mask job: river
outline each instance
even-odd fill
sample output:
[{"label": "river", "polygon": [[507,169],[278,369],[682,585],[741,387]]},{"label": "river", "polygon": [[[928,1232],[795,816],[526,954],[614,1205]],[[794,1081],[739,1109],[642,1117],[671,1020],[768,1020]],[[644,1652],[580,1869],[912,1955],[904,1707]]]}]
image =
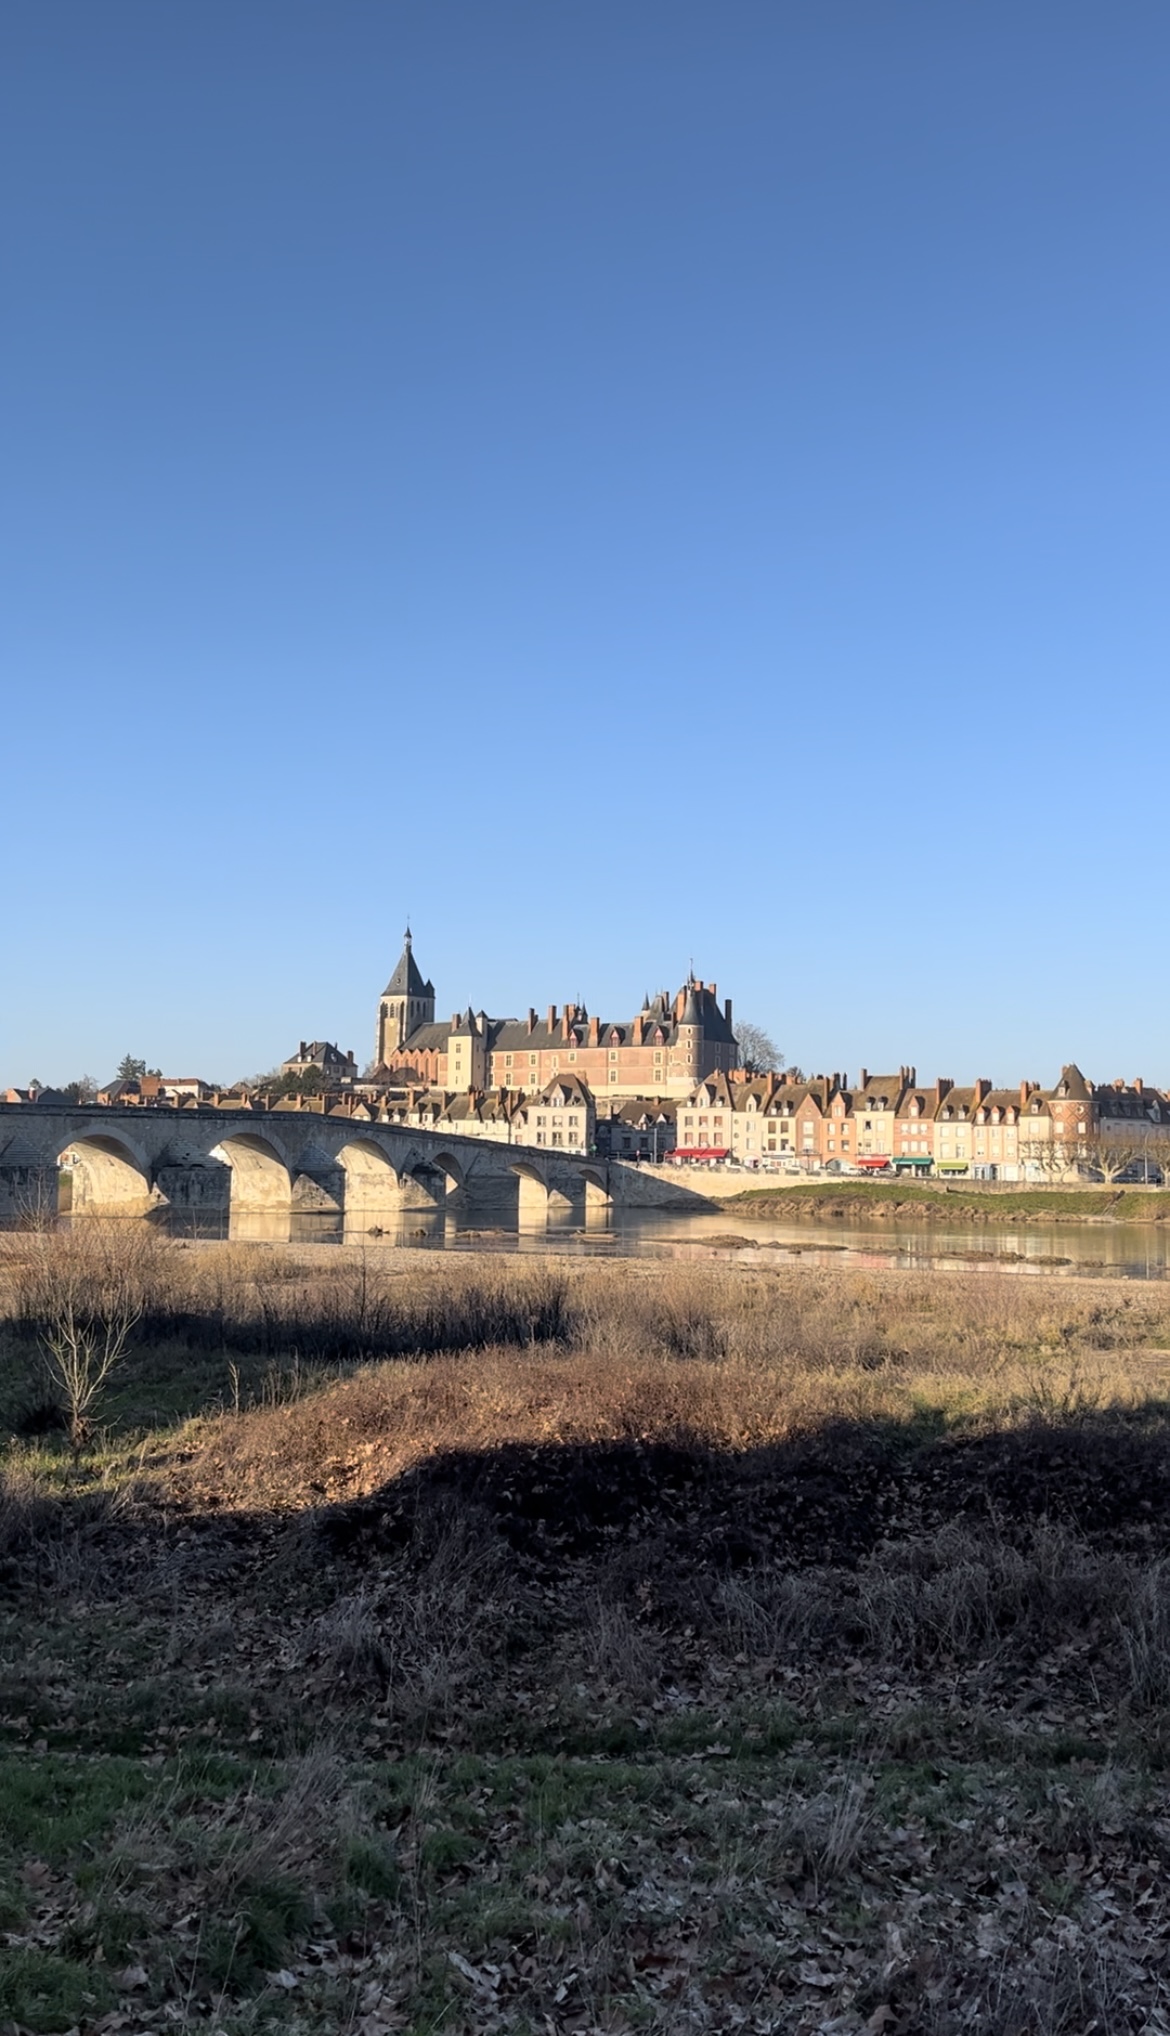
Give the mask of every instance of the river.
[{"label": "river", "polygon": [[1170,1224],[1131,1225],[1096,1222],[956,1227],[909,1221],[864,1223],[835,1220],[801,1223],[739,1219],[731,1208],[699,1214],[655,1211],[603,1212],[585,1228],[566,1219],[517,1230],[461,1228],[450,1215],[416,1212],[346,1229],[340,1216],[241,1213],[228,1220],[175,1214],[167,1225],[173,1235],[273,1242],[363,1244],[384,1250],[401,1246],[537,1254],[553,1251],[599,1258],[630,1256],[723,1258],[756,1264],[781,1264],[797,1257],[810,1264],[1066,1273],[1108,1275],[1139,1279],[1160,1278],[1170,1272]]}]

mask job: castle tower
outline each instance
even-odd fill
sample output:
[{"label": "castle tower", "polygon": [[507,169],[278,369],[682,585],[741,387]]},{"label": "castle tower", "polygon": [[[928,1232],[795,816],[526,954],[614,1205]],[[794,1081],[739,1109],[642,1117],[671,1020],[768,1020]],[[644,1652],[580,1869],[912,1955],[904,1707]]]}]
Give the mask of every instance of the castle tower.
[{"label": "castle tower", "polygon": [[487,1040],[488,1022],[484,1013],[475,1014],[470,1006],[465,1014],[455,1014],[448,1037],[448,1057],[447,1088],[453,1092],[483,1091],[487,1085]]},{"label": "castle tower", "polygon": [[697,986],[692,975],[688,982],[677,1026],[678,1073],[685,1080],[688,1090],[694,1087],[703,1076],[703,1044],[704,1022]]},{"label": "castle tower", "polygon": [[413,957],[410,926],[405,931],[403,952],[395,970],[380,999],[376,1031],[375,1063],[380,1065],[409,1038],[418,1026],[434,1023],[435,995],[433,984],[424,981]]}]

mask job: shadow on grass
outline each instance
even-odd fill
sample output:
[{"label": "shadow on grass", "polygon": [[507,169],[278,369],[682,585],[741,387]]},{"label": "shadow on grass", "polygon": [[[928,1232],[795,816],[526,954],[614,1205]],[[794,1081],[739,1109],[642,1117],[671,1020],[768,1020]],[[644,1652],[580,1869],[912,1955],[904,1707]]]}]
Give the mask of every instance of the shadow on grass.
[{"label": "shadow on grass", "polygon": [[188,1546],[206,1537],[239,1548],[255,1536],[311,1536],[322,1557],[407,1550],[430,1516],[459,1514],[545,1574],[631,1546],[687,1572],[698,1568],[736,1570],[764,1562],[855,1563],[886,1541],[960,1522],[1009,1534],[1045,1523],[1150,1554],[1170,1549],[1170,1406],[1153,1399],[1138,1406],[972,1434],[956,1434],[929,1408],[903,1420],[831,1421],[785,1441],[745,1450],[722,1449],[692,1435],[577,1443],[519,1444],[436,1453],[368,1495],[306,1513],[170,1509],[155,1490],[111,1492],[84,1478],[52,1492],[21,1472],[18,1458],[0,1467],[0,1580],[17,1585],[27,1557],[78,1536],[126,1565],[176,1539]]}]

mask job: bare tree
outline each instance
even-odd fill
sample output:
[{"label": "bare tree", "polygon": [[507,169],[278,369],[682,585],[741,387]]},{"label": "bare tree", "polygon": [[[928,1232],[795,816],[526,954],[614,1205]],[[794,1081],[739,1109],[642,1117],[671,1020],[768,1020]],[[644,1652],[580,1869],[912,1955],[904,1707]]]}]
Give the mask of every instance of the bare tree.
[{"label": "bare tree", "polygon": [[1065,1151],[1063,1142],[1052,1138],[1037,1137],[1032,1139],[1022,1139],[1020,1143],[1020,1156],[1026,1167],[1039,1173],[1047,1180],[1054,1181],[1062,1179],[1067,1172],[1069,1157]]},{"label": "bare tree", "polygon": [[1086,1169],[1106,1185],[1113,1185],[1121,1175],[1140,1162],[1147,1153],[1146,1141],[1139,1135],[1101,1131],[1078,1139],[1070,1157],[1079,1169]]},{"label": "bare tree", "polygon": [[753,1075],[781,1071],[785,1065],[785,1058],[765,1028],[746,1021],[736,1026],[736,1036],[740,1066]]},{"label": "bare tree", "polygon": [[111,1377],[125,1357],[138,1316],[132,1313],[93,1317],[80,1297],[64,1295],[41,1336],[46,1371],[65,1419],[75,1465],[92,1437],[92,1415]]},{"label": "bare tree", "polygon": [[25,1316],[34,1324],[50,1393],[64,1419],[75,1464],[91,1440],[94,1417],[109,1382],[128,1355],[134,1331],[144,1312],[144,1287],[155,1252],[154,1238],[113,1240],[99,1224],[61,1234],[48,1230],[38,1233],[21,1282]]}]

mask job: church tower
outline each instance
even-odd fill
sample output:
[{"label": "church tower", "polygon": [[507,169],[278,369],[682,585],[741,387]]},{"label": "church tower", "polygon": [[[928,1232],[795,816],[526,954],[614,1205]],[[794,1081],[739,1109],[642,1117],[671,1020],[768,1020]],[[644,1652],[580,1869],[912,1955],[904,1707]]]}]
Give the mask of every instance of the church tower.
[{"label": "church tower", "polygon": [[435,995],[433,984],[424,981],[413,957],[410,926],[405,931],[403,952],[395,970],[379,1000],[374,1063],[380,1066],[420,1025],[434,1023]]}]

